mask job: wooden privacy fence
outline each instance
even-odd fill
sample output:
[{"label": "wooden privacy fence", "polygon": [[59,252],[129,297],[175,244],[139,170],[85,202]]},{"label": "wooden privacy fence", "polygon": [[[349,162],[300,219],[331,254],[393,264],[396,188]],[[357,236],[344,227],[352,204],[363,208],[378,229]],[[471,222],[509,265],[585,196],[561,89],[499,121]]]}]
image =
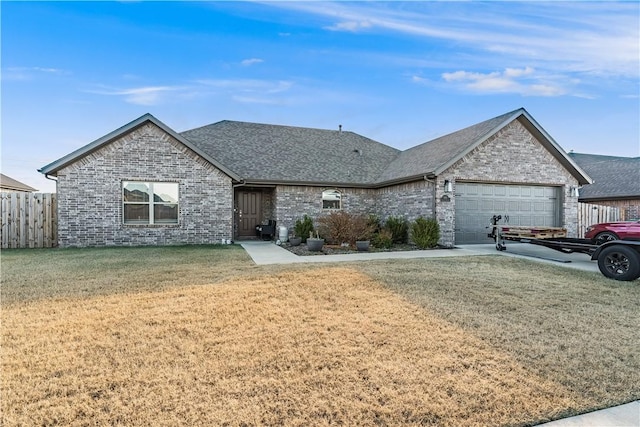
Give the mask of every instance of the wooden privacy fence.
[{"label": "wooden privacy fence", "polygon": [[1,210],[0,247],[4,249],[9,248],[45,248],[57,246],[57,228],[56,193],[38,193],[0,192]]},{"label": "wooden privacy fence", "polygon": [[621,219],[620,208],[616,207],[599,205],[584,203],[578,203],[578,237],[583,238],[587,227],[593,224],[616,221],[620,221]]}]

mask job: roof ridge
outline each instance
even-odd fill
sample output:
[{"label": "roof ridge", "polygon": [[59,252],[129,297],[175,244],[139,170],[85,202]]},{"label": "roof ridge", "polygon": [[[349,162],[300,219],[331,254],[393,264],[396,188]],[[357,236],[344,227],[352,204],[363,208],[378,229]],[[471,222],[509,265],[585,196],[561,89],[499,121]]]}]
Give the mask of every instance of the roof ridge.
[{"label": "roof ridge", "polygon": [[[218,125],[224,123],[236,124],[253,125],[269,127],[282,128],[295,129],[312,130],[324,132],[338,132],[355,134],[363,137],[365,136],[361,135],[353,131],[345,130],[340,127],[337,129],[328,129],[316,127],[289,125],[255,122],[240,120],[223,119],[219,121],[180,132],[181,133],[187,132],[207,127],[212,126]],[[365,138],[370,139],[372,138],[365,137]]]},{"label": "roof ridge", "polygon": [[574,155],[583,156],[597,157],[600,158],[613,159],[634,160],[640,160],[640,156],[636,157],[619,156],[605,155],[586,153],[581,153],[573,152],[574,151],[567,153],[572,156]]}]

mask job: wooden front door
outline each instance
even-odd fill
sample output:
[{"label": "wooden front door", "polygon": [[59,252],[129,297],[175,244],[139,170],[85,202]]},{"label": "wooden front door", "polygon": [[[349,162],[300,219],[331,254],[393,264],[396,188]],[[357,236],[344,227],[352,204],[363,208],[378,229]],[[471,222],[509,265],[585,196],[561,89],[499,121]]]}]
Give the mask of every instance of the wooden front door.
[{"label": "wooden front door", "polygon": [[238,210],[237,214],[238,228],[238,237],[252,237],[256,236],[255,227],[262,222],[262,193],[254,191],[239,191],[237,194]]}]

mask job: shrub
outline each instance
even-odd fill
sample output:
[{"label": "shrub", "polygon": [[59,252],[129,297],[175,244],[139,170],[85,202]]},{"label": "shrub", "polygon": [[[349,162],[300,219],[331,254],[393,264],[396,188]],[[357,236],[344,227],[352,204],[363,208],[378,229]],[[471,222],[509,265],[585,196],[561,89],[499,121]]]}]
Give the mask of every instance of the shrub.
[{"label": "shrub", "polygon": [[296,236],[302,238],[302,242],[306,242],[307,238],[309,237],[310,233],[314,231],[314,227],[312,219],[305,214],[302,220],[300,219],[296,220],[294,227],[294,231]]},{"label": "shrub", "polygon": [[378,234],[381,229],[381,222],[379,216],[374,214],[370,214],[368,218],[368,223],[371,229],[373,235],[374,234]]},{"label": "shrub", "polygon": [[399,217],[389,216],[385,223],[385,228],[387,228],[392,234],[393,243],[407,243],[408,239],[408,224],[406,219]]},{"label": "shrub", "polygon": [[344,211],[336,211],[329,214],[318,219],[319,231],[329,244],[340,244],[349,241],[348,237],[349,229],[351,225],[351,221],[350,214]]},{"label": "shrub", "polygon": [[440,231],[438,222],[434,219],[426,219],[422,217],[419,217],[411,224],[412,238],[415,244],[421,249],[433,248],[436,247],[440,236]]},{"label": "shrub", "polygon": [[392,233],[387,229],[381,229],[373,236],[372,243],[374,247],[385,249],[390,249],[393,244]]},{"label": "shrub", "polygon": [[347,243],[354,247],[356,240],[369,240],[372,234],[372,227],[367,216],[361,215],[356,215],[343,211],[337,211],[323,217],[318,220],[320,232],[326,239],[329,244],[338,244]]}]

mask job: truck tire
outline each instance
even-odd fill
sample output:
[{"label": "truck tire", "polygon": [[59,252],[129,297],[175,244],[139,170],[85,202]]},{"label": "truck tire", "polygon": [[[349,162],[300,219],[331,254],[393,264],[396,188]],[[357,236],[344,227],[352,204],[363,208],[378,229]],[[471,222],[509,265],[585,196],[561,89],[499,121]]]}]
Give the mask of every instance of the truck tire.
[{"label": "truck tire", "polygon": [[640,253],[629,247],[622,245],[612,245],[603,249],[599,255],[597,260],[599,269],[603,275],[614,280],[627,281],[631,281],[640,277]]},{"label": "truck tire", "polygon": [[616,234],[612,232],[606,231],[607,232],[602,232],[595,236],[596,237],[592,240],[596,245],[600,245],[609,241],[618,240],[619,238]]}]

